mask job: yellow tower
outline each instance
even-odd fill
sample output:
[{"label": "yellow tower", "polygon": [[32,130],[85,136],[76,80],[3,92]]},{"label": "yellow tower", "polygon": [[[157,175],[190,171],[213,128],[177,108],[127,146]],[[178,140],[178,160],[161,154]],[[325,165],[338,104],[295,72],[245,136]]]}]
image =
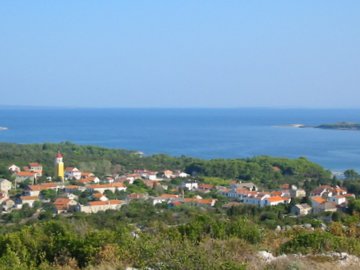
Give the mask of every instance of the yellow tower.
[{"label": "yellow tower", "polygon": [[55,177],[60,178],[64,181],[64,169],[63,156],[59,151],[56,156],[55,163]]}]

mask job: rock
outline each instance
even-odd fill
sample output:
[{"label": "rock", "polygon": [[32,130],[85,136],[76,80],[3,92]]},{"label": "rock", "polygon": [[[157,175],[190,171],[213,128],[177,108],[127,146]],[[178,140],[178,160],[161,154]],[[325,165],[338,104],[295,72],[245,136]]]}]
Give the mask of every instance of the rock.
[{"label": "rock", "polygon": [[277,258],[273,256],[272,253],[265,251],[259,251],[258,254],[259,257],[268,263],[271,262]]}]

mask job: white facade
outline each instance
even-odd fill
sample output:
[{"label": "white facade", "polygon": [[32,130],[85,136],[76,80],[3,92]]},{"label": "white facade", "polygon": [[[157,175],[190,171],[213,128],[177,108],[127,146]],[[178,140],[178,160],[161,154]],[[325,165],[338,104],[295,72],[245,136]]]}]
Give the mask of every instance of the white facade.
[{"label": "white facade", "polygon": [[188,189],[190,191],[199,189],[198,188],[198,183],[196,182],[186,182],[188,183],[184,183],[183,182],[182,187]]},{"label": "white facade", "polygon": [[82,175],[80,170],[79,170],[75,167],[73,168],[66,168],[65,173],[65,178],[68,179],[74,179],[79,180],[81,179],[81,175]]},{"label": "white facade", "polygon": [[6,195],[11,188],[12,188],[12,184],[9,180],[5,179],[0,179],[0,191],[6,193]]}]

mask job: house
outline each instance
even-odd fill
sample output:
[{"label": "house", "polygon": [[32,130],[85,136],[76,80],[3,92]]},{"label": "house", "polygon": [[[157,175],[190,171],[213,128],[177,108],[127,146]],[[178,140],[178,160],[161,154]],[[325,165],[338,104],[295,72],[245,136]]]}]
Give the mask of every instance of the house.
[{"label": "house", "polygon": [[7,193],[2,193],[1,191],[0,196],[0,202],[1,204],[5,201],[9,199],[9,197]]},{"label": "house", "polygon": [[178,171],[175,173],[175,177],[182,178],[186,178],[190,176],[190,175],[184,172]]},{"label": "house", "polygon": [[253,183],[252,182],[248,182],[244,183],[240,182],[241,183],[232,184],[231,187],[234,188],[246,189],[250,191],[258,191],[258,187]]},{"label": "house", "polygon": [[173,194],[161,194],[163,195],[153,198],[153,205],[159,204],[164,202],[168,203],[175,200],[179,198],[179,195]]},{"label": "house", "polygon": [[290,203],[291,199],[291,198],[288,197],[272,196],[273,197],[269,197],[265,198],[264,203],[264,204],[260,206],[273,206],[281,204],[286,204]]},{"label": "house", "polygon": [[163,173],[164,177],[168,179],[174,178],[175,176],[173,172],[174,171],[169,170],[165,170]]},{"label": "house", "polygon": [[291,198],[301,198],[306,197],[306,191],[303,189],[292,189],[291,188],[290,193]]},{"label": "house", "polygon": [[150,188],[154,188],[159,185],[160,185],[160,182],[159,181],[145,180],[141,180],[146,186]]},{"label": "house", "polygon": [[347,202],[347,200],[345,196],[343,195],[338,195],[334,196],[330,197],[329,196],[328,201],[337,204],[335,205],[340,205],[348,203]]},{"label": "house", "polygon": [[50,190],[48,189],[54,190],[58,190],[59,187],[58,186],[56,183],[41,183],[43,184],[35,185],[28,185],[25,189],[25,194],[29,196],[39,196],[41,191],[46,190]]},{"label": "house", "polygon": [[35,172],[39,178],[40,177],[41,177],[43,173],[43,168],[41,164],[34,162],[35,163],[30,163],[28,167],[29,167],[29,171],[31,172]]},{"label": "house", "polygon": [[181,186],[183,186],[181,187],[190,191],[198,189],[198,183],[196,182],[191,181],[187,182],[183,182]]},{"label": "house", "polygon": [[313,190],[310,195],[313,196],[320,196],[325,198],[334,196],[339,195],[346,195],[347,193],[348,192],[344,189],[338,186],[332,187],[328,185],[322,185]]},{"label": "house", "polygon": [[243,203],[247,204],[254,205],[262,207],[265,205],[265,199],[269,198],[270,196],[270,194],[266,193],[259,193],[253,192],[255,193],[248,193],[248,195],[243,198]]},{"label": "house", "polygon": [[312,207],[315,208],[319,208],[321,204],[325,203],[326,201],[323,197],[319,196],[314,196],[310,198]]},{"label": "house", "polygon": [[80,180],[82,175],[81,171],[75,167],[67,167],[65,170],[65,178],[67,179],[71,179]]},{"label": "house", "polygon": [[109,176],[107,176],[104,181],[104,182],[109,183],[110,183],[110,184],[115,182],[115,179],[113,177]]},{"label": "house", "polygon": [[127,181],[130,183],[128,184],[133,184],[134,181],[138,179],[141,179],[141,175],[137,173],[132,173],[134,174],[126,174],[125,177],[125,181]]},{"label": "house", "polygon": [[77,210],[81,212],[88,213],[96,213],[100,211],[113,210],[119,210],[124,203],[123,201],[119,200],[109,200],[107,201],[94,201],[88,202],[88,204],[84,206],[79,204],[77,207]]},{"label": "house", "polygon": [[310,198],[313,209],[313,213],[318,214],[316,213],[327,212],[333,212],[337,211],[336,205],[334,202],[330,202],[326,201],[327,200],[322,197],[318,196],[315,196]]},{"label": "house", "polygon": [[39,200],[39,197],[37,196],[20,196],[18,200],[17,205],[16,207],[20,209],[24,206],[23,205],[27,204],[30,206],[28,207],[33,207],[34,202]]},{"label": "house", "polygon": [[83,177],[77,181],[78,183],[86,185],[93,183],[96,183],[94,184],[100,183],[100,179],[98,177],[92,176],[88,176],[90,177],[83,178]]},{"label": "house", "polygon": [[92,195],[92,196],[94,200],[107,201],[109,200],[106,196],[99,192],[97,192]]},{"label": "house", "polygon": [[24,171],[20,171],[15,174],[15,182],[17,183],[21,183],[28,180],[34,183],[37,177],[38,176],[36,172]]},{"label": "house", "polygon": [[11,188],[12,188],[12,184],[9,180],[5,179],[0,179],[0,191],[6,193],[6,195]]},{"label": "house", "polygon": [[98,192],[103,193],[107,190],[114,192],[118,190],[119,191],[126,191],[127,187],[122,183],[113,183],[111,184],[102,184],[90,185],[87,187],[90,191],[94,192]]},{"label": "house", "polygon": [[21,171],[20,167],[19,167],[14,164],[12,164],[12,165],[8,167],[8,171],[13,174]]},{"label": "house", "polygon": [[58,214],[62,213],[67,212],[77,205],[77,202],[68,198],[58,198],[54,201],[53,206],[54,204],[56,214]]},{"label": "house", "polygon": [[14,208],[16,204],[14,200],[10,199],[8,199],[2,202],[2,210],[8,212]]},{"label": "house", "polygon": [[202,183],[204,184],[199,184],[198,187],[198,191],[200,191],[206,193],[207,193],[213,190],[214,188],[215,190],[215,186],[211,184],[206,184]]},{"label": "house", "polygon": [[155,172],[148,172],[150,173],[143,174],[142,177],[146,179],[154,181],[159,180],[157,177],[157,173]]},{"label": "house", "polygon": [[304,216],[309,214],[310,212],[311,214],[312,207],[309,205],[305,203],[303,204],[298,204],[294,205],[291,209],[291,213],[294,215],[299,216]]},{"label": "house", "polygon": [[207,199],[189,198],[185,198],[178,201],[181,202],[192,205],[197,206],[207,206],[214,207],[217,201],[216,199]]},{"label": "house", "polygon": [[81,174],[81,178],[95,177],[95,175],[93,173],[89,172],[82,172]]},{"label": "house", "polygon": [[73,193],[77,191],[81,191],[82,192],[86,190],[86,187],[82,186],[72,185],[66,185],[68,186],[64,186],[64,191],[67,193]]},{"label": "house", "polygon": [[313,213],[318,214],[316,213],[327,212],[336,212],[337,210],[336,204],[332,202],[329,202],[325,201],[324,203],[320,204],[315,207],[313,207]]},{"label": "house", "polygon": [[249,191],[248,189],[240,188],[232,188],[234,189],[224,190],[221,193],[221,194],[230,198],[236,199],[239,200],[244,200],[245,198],[252,197],[258,194],[256,191]]}]

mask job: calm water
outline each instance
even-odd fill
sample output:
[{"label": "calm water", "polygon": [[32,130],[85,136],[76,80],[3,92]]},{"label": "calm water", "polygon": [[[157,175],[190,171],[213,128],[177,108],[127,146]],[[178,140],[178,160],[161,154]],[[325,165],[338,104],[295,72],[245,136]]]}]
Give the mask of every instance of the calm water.
[{"label": "calm water", "polygon": [[0,142],[33,143],[70,141],[75,143],[96,145],[114,148],[121,148],[142,151],[146,154],[163,153],[174,155],[185,155],[204,158],[225,158],[248,157],[259,155],[269,155],[285,157],[295,157],[304,156],[332,170],[341,170],[349,168],[354,168],[360,170],[360,131],[347,131],[310,129],[300,129],[280,126],[296,123],[312,125],[342,121],[360,122],[360,110],[299,110],[249,109],[0,109],[0,126],[9,127],[8,131],[0,131]]}]

